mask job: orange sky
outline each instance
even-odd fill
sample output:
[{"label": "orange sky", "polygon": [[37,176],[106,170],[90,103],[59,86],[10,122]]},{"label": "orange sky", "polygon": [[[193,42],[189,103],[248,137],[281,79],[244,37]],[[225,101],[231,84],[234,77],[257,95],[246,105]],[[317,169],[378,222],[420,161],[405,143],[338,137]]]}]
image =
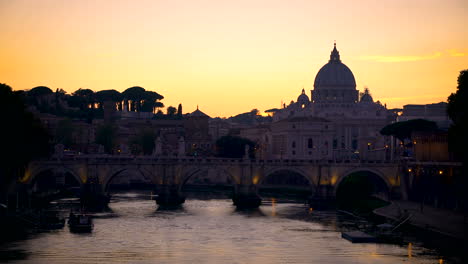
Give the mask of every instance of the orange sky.
[{"label": "orange sky", "polygon": [[137,85],[164,95],[163,103],[167,106],[182,103],[185,112],[192,111],[199,105],[200,109],[211,116],[230,116],[256,108],[263,110],[280,106],[281,101],[296,100],[303,86],[310,93],[316,73],[327,62],[335,39],[343,62],[353,71],[359,91],[368,86],[375,99],[387,103],[388,107],[397,107],[411,103],[428,103],[445,101],[448,95],[456,90],[456,79],[460,70],[468,68],[468,29],[466,25],[468,10],[468,0],[408,0],[317,1],[309,0],[267,1],[175,0],[92,0],[88,1],[44,0],[0,0],[0,82],[9,84],[15,89],[28,89],[41,85],[73,92],[79,88],[124,90],[129,87]]}]

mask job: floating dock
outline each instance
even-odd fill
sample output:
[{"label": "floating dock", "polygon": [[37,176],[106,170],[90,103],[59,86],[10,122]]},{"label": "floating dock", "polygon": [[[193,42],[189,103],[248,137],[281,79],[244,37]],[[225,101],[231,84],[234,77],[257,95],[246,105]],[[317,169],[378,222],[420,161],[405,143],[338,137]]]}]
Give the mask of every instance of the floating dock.
[{"label": "floating dock", "polygon": [[377,238],[373,236],[360,231],[351,231],[349,232],[342,232],[342,238],[346,239],[352,242],[353,243],[370,243],[377,242]]}]

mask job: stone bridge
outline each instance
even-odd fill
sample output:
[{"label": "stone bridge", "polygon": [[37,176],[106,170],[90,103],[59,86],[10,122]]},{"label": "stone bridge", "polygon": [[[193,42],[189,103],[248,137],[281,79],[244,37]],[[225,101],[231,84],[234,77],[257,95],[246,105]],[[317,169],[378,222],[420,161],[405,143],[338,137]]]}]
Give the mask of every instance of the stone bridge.
[{"label": "stone bridge", "polygon": [[97,194],[105,194],[109,184],[113,178],[124,172],[139,173],[146,179],[154,183],[157,195],[157,203],[161,205],[174,205],[183,203],[185,199],[181,192],[182,186],[193,176],[199,173],[213,170],[224,173],[230,178],[234,188],[234,195],[233,200],[236,205],[242,207],[254,207],[259,205],[261,200],[257,193],[259,187],[268,177],[276,172],[283,171],[295,172],[308,180],[311,191],[316,197],[334,199],[337,188],[344,178],[356,172],[367,172],[377,176],[384,182],[391,196],[406,197],[406,189],[399,176],[404,175],[405,169],[397,162],[358,161],[300,160],[257,160],[245,159],[185,157],[181,158],[157,157],[144,156],[140,157],[113,155],[77,155],[55,159],[35,161],[30,164],[21,182],[25,184],[32,184],[39,174],[44,171],[51,170],[58,174],[69,173],[79,182],[82,188],[86,187]]}]

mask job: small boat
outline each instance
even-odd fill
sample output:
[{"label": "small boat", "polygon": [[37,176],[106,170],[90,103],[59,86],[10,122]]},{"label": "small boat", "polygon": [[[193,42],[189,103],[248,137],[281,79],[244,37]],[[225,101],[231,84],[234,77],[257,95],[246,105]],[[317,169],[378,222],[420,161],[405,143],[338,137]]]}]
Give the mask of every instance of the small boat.
[{"label": "small boat", "polygon": [[373,243],[377,242],[377,238],[376,237],[360,231],[350,231],[348,232],[342,232],[342,238],[346,239],[352,242],[353,243]]},{"label": "small boat", "polygon": [[80,233],[91,232],[94,226],[92,220],[91,216],[81,213],[78,214],[70,213],[68,224],[71,232]]}]

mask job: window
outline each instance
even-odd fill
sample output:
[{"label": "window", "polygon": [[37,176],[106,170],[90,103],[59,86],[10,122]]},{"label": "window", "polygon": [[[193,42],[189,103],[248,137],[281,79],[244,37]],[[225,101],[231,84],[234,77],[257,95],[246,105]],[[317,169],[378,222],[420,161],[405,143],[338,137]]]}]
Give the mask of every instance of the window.
[{"label": "window", "polygon": [[292,151],[292,155],[295,155],[297,153],[294,151]]},{"label": "window", "polygon": [[358,144],[357,140],[355,139],[353,139],[352,142],[352,148],[353,150],[357,150]]},{"label": "window", "polygon": [[312,148],[313,148],[313,142],[312,138],[309,138],[308,141],[307,145],[309,149]]},{"label": "window", "polygon": [[333,139],[333,149],[337,149],[338,144],[337,139]]},{"label": "window", "polygon": [[294,140],[292,143],[292,148],[296,148],[296,142]]}]

